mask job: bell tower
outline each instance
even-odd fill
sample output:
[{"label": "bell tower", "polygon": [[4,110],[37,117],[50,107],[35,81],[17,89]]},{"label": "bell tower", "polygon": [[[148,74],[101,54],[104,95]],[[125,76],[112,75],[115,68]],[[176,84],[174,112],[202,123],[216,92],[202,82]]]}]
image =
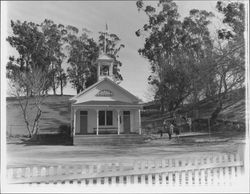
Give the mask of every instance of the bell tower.
[{"label": "bell tower", "polygon": [[113,64],[114,60],[105,53],[103,53],[98,57],[97,61],[97,65],[98,81],[105,78],[106,77],[112,80],[113,80]]},{"label": "bell tower", "polygon": [[106,77],[111,79],[112,81],[113,79],[113,69],[114,59],[107,55],[106,50],[106,36],[108,33],[108,27],[106,23],[106,32],[104,34],[104,45],[103,52],[101,52],[97,60],[97,70],[98,76],[97,74],[98,81],[105,78]]}]

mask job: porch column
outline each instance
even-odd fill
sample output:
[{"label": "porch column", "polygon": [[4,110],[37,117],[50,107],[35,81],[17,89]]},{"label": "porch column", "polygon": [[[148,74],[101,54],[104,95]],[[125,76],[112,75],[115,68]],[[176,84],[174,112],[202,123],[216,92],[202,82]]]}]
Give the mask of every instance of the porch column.
[{"label": "porch column", "polygon": [[139,120],[138,118],[139,122],[139,134],[141,135],[142,132],[141,127],[141,113],[139,108],[138,112],[139,116],[138,114],[139,118],[138,116]]},{"label": "porch column", "polygon": [[96,135],[99,135],[99,111],[97,108],[96,113]]},{"label": "porch column", "polygon": [[117,110],[117,114],[118,128],[118,136],[120,133],[120,110]]},{"label": "porch column", "polygon": [[74,111],[73,113],[73,108],[71,104],[71,112],[70,116],[71,114],[70,119],[70,123],[71,131],[71,135],[73,138],[73,115]]},{"label": "porch column", "polygon": [[73,132],[73,136],[75,136],[76,126],[76,111],[77,111],[74,107],[73,110],[74,114],[73,112],[74,116],[74,121],[73,119],[74,123]]}]

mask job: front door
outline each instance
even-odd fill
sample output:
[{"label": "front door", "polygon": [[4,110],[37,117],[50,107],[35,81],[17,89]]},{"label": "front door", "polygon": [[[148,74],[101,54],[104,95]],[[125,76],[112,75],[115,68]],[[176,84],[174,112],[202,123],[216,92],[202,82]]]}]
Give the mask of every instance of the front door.
[{"label": "front door", "polygon": [[87,130],[88,122],[87,124],[88,118],[88,112],[86,111],[80,111],[80,134],[87,134]]},{"label": "front door", "polygon": [[123,117],[124,129],[124,133],[130,133],[130,126],[131,128],[130,123],[130,111],[124,111],[123,113]]}]

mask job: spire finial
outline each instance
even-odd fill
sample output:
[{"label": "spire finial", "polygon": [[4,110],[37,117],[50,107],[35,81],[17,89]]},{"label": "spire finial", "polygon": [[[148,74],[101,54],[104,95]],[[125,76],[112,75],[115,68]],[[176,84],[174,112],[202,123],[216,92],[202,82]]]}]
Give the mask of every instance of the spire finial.
[{"label": "spire finial", "polygon": [[106,27],[105,25],[106,29],[105,28],[106,32],[104,34],[104,53],[106,53],[106,36],[108,33],[108,26],[106,21]]}]

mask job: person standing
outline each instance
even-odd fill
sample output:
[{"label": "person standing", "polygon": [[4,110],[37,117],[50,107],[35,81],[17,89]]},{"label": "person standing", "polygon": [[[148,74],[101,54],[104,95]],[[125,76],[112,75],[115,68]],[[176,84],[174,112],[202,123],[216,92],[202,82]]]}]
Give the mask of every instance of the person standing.
[{"label": "person standing", "polygon": [[187,118],[187,122],[189,126],[189,130],[191,133],[192,125],[192,119],[191,118]]},{"label": "person standing", "polygon": [[174,126],[172,122],[169,127],[168,136],[169,134],[169,139],[170,141],[174,130]]},{"label": "person standing", "polygon": [[[167,121],[168,120],[164,119],[163,124],[163,131],[166,131],[167,125]],[[162,138],[162,133],[163,133],[161,129],[161,136]]]}]

